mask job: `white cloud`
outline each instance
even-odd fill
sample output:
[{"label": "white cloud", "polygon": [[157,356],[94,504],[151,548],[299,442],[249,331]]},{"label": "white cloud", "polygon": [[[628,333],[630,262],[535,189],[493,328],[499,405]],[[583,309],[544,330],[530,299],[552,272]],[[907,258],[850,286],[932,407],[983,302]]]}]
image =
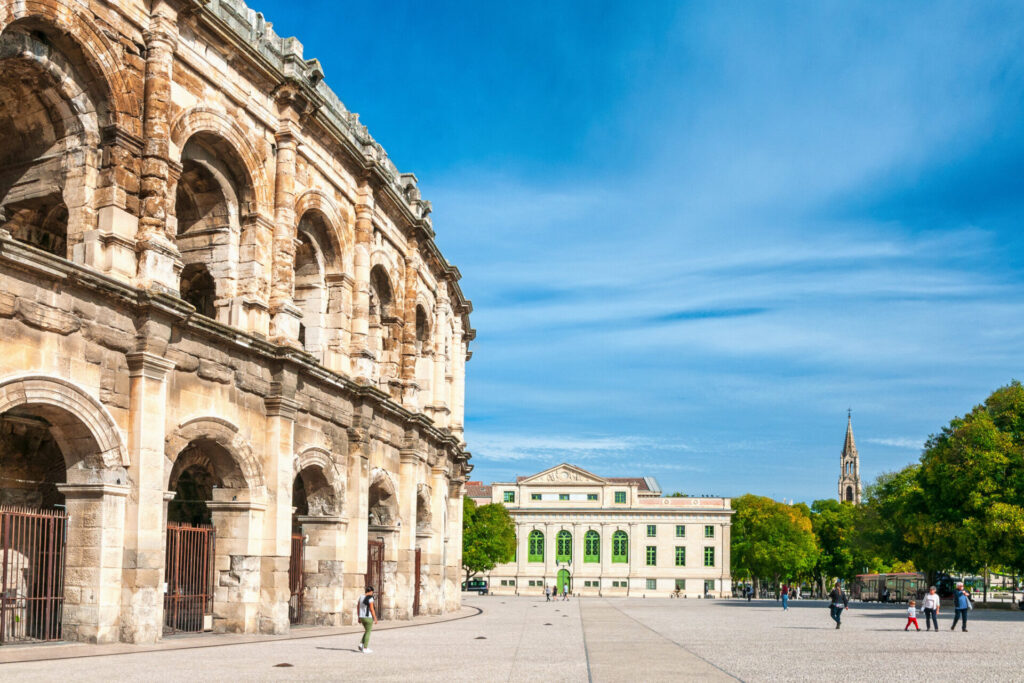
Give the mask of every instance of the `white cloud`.
[{"label": "white cloud", "polygon": [[896,448],[918,450],[922,449],[926,439],[919,438],[903,437],[895,437],[893,438],[869,438],[865,440],[867,443]]}]

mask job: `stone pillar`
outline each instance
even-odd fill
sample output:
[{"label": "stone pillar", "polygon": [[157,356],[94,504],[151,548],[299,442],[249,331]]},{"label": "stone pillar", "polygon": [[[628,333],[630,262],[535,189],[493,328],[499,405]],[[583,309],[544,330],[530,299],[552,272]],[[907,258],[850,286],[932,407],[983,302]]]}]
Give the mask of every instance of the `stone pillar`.
[{"label": "stone pillar", "polygon": [[370,252],[372,247],[373,231],[372,219],[374,207],[374,198],[369,184],[365,182],[360,185],[355,208],[356,215],[354,229],[354,275],[353,310],[351,324],[351,354],[353,374],[357,381],[366,383],[372,381],[374,356],[369,347]]},{"label": "stone pillar", "polygon": [[288,571],[291,551],[292,491],[295,474],[293,467],[294,439],[294,423],[298,402],[283,396],[272,396],[265,399],[267,418],[267,432],[264,476],[268,502],[263,525],[264,544],[261,553],[261,611],[259,628],[261,633],[274,634],[288,633],[289,628],[288,607],[290,592]]},{"label": "stone pillar", "polygon": [[295,133],[297,126],[297,115],[291,103],[292,91],[291,87],[281,87],[276,95],[282,116],[276,135],[277,148],[275,186],[275,223],[273,237],[273,266],[271,275],[270,322],[270,339],[276,343],[285,344],[299,348],[299,329],[302,313],[293,303],[294,289],[294,262],[296,246],[295,193],[296,152],[297,144]]},{"label": "stone pillar", "polygon": [[137,285],[143,288],[154,288],[177,293],[182,265],[180,255],[168,230],[168,220],[172,199],[169,195],[169,182],[171,164],[169,156],[170,140],[169,112],[174,54],[178,38],[177,15],[172,5],[165,0],[157,0],[153,5],[149,27],[143,35],[146,45],[145,83],[143,105],[143,145],[142,176],[140,186],[140,216],[136,241],[138,257]]},{"label": "stone pillar", "polygon": [[213,501],[207,503],[216,532],[214,572],[213,630],[219,633],[258,633],[261,596],[261,539],[263,535],[263,515],[267,505],[252,501],[250,491],[246,489],[217,488],[213,490]]},{"label": "stone pillar", "polygon": [[446,516],[445,509],[448,486],[445,467],[436,466],[431,468],[431,510],[432,522],[429,554],[424,553],[423,557],[428,566],[428,574],[427,581],[430,586],[431,601],[429,606],[431,614],[439,614],[444,611],[443,590],[442,586],[444,579],[444,557],[443,548],[446,534],[445,523]]},{"label": "stone pillar", "polygon": [[353,289],[354,281],[350,275],[328,273],[325,277],[327,288],[327,314],[325,318],[326,334],[326,350],[324,356],[324,365],[330,369],[343,374],[350,375],[352,370],[349,354],[351,349],[351,330]]},{"label": "stone pillar", "polygon": [[130,456],[129,479],[135,483],[137,495],[127,502],[124,539],[124,568],[121,603],[121,640],[133,643],[154,643],[162,637],[163,615],[166,509],[164,471],[164,427],[166,420],[167,394],[166,374],[175,367],[173,362],[150,352],[134,352],[127,355],[130,378],[129,408],[130,422],[129,447]]},{"label": "stone pillar", "polygon": [[[337,516],[299,516],[297,520],[306,539],[303,560],[304,592],[302,599],[302,623],[323,626],[341,626],[345,624],[345,560],[348,519]],[[353,602],[356,598],[362,592],[353,595]]]},{"label": "stone pillar", "polygon": [[259,213],[252,212],[241,217],[241,231],[238,273],[239,284],[238,301],[233,303],[232,310],[238,311],[238,320],[231,323],[249,332],[264,336],[269,334],[269,301],[266,265],[272,262],[272,244],[275,227],[273,222]]},{"label": "stone pillar", "polygon": [[462,573],[461,564],[462,550],[463,496],[464,492],[462,482],[450,480],[448,505],[449,509],[448,520],[448,527],[445,542],[445,578],[444,589],[445,611],[458,611],[461,606],[461,583]]},{"label": "stone pillar", "polygon": [[461,319],[456,318],[454,327],[455,333],[452,342],[453,355],[452,362],[453,374],[451,386],[451,402],[450,429],[452,433],[461,443],[463,439],[465,380],[465,365],[467,350],[467,345],[464,338]]},{"label": "stone pillar", "polygon": [[449,404],[446,389],[446,366],[445,343],[448,327],[448,322],[451,312],[446,286],[442,284],[438,287],[436,304],[434,310],[434,340],[433,379],[431,383],[431,414],[436,424],[442,427],[448,426]]},{"label": "stone pillar", "polygon": [[399,490],[399,515],[403,522],[396,535],[398,545],[397,559],[398,563],[396,601],[396,617],[400,619],[412,618],[413,594],[415,587],[415,550],[417,543],[417,472],[422,461],[420,456],[414,448],[405,448],[400,451]]},{"label": "stone pillar", "polygon": [[120,628],[122,567],[125,505],[131,487],[125,485],[68,483],[56,485],[65,498],[68,522],[64,577],[64,600],[62,623],[62,635],[65,640],[99,643],[117,642]]},{"label": "stone pillar", "polygon": [[[369,539],[367,520],[368,516],[368,493],[370,469],[369,462],[369,436],[365,428],[353,427],[348,430],[349,442],[349,455],[347,459],[347,474],[346,507],[349,512],[349,524],[347,530],[344,555],[345,561],[344,594],[350,596],[363,596],[367,567],[367,543]],[[344,606],[344,624],[352,625],[357,623],[354,600],[348,600]],[[361,406],[357,410],[357,423],[361,424],[373,418],[368,408]]]},{"label": "stone pillar", "polygon": [[416,318],[418,283],[418,275],[420,264],[418,241],[414,236],[409,238],[407,245],[407,255],[405,259],[404,302],[401,355],[400,377],[402,384],[402,403],[408,409],[416,411],[418,406],[419,390],[416,374],[417,357],[416,341]]}]

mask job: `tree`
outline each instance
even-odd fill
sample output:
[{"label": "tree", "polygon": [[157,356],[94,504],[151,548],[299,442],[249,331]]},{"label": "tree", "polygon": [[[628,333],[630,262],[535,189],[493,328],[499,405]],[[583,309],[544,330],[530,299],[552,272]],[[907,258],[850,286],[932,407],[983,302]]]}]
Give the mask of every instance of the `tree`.
[{"label": "tree", "polygon": [[820,591],[824,592],[826,585],[836,578],[851,582],[858,573],[881,570],[881,564],[871,551],[871,547],[863,533],[863,522],[865,515],[865,507],[831,499],[815,500],[810,509],[810,518],[820,552],[814,570],[814,575]]},{"label": "tree", "polygon": [[684,498],[689,497],[689,494],[688,494],[676,491],[666,497],[670,498]]},{"label": "tree", "polygon": [[932,532],[943,539],[946,550],[943,558],[947,566],[975,574],[988,565],[1002,565],[1017,571],[1024,570],[1024,387],[1016,381],[992,393],[985,401],[963,417],[954,418],[940,433],[929,438],[922,456],[918,477],[921,488],[926,491],[925,504],[932,522]]},{"label": "tree", "polygon": [[497,564],[514,561],[516,551],[515,526],[504,505],[496,503],[479,506],[469,497],[464,497],[463,522],[463,546],[462,565],[465,572],[467,582],[477,573],[489,571]]},{"label": "tree", "polygon": [[808,575],[815,565],[818,555],[818,550],[810,519],[806,513],[806,506],[792,506],[777,502],[769,498],[747,494],[733,500],[733,506],[736,511],[732,527],[732,571],[734,575],[752,577],[757,583],[762,579],[771,579],[775,584],[782,578],[790,579]]}]

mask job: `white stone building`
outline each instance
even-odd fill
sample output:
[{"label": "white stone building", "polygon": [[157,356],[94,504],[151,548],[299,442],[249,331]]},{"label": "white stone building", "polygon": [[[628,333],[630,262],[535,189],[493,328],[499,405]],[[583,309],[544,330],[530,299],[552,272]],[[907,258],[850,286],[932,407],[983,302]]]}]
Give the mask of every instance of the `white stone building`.
[{"label": "white stone building", "polygon": [[730,553],[731,507],[729,498],[709,497],[665,498],[652,477],[610,478],[598,476],[572,465],[562,464],[531,476],[519,477],[515,483],[492,483],[491,501],[505,503],[517,527],[517,556],[514,562],[497,566],[488,576],[490,592],[501,595],[542,595],[545,584],[561,589],[567,583],[572,594],[599,596],[669,596],[678,588],[681,595],[693,598],[704,596],[724,597],[731,594]]}]

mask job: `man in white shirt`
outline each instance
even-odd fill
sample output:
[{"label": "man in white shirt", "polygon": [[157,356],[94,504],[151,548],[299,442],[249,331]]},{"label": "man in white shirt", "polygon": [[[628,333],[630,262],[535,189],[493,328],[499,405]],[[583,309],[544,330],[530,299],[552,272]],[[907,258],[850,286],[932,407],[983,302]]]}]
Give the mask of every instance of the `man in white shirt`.
[{"label": "man in white shirt", "polygon": [[935,586],[931,586],[927,594],[924,596],[922,605],[926,621],[926,630],[931,630],[931,625],[934,624],[936,633],[938,628],[937,615],[940,608],[940,599]]}]

